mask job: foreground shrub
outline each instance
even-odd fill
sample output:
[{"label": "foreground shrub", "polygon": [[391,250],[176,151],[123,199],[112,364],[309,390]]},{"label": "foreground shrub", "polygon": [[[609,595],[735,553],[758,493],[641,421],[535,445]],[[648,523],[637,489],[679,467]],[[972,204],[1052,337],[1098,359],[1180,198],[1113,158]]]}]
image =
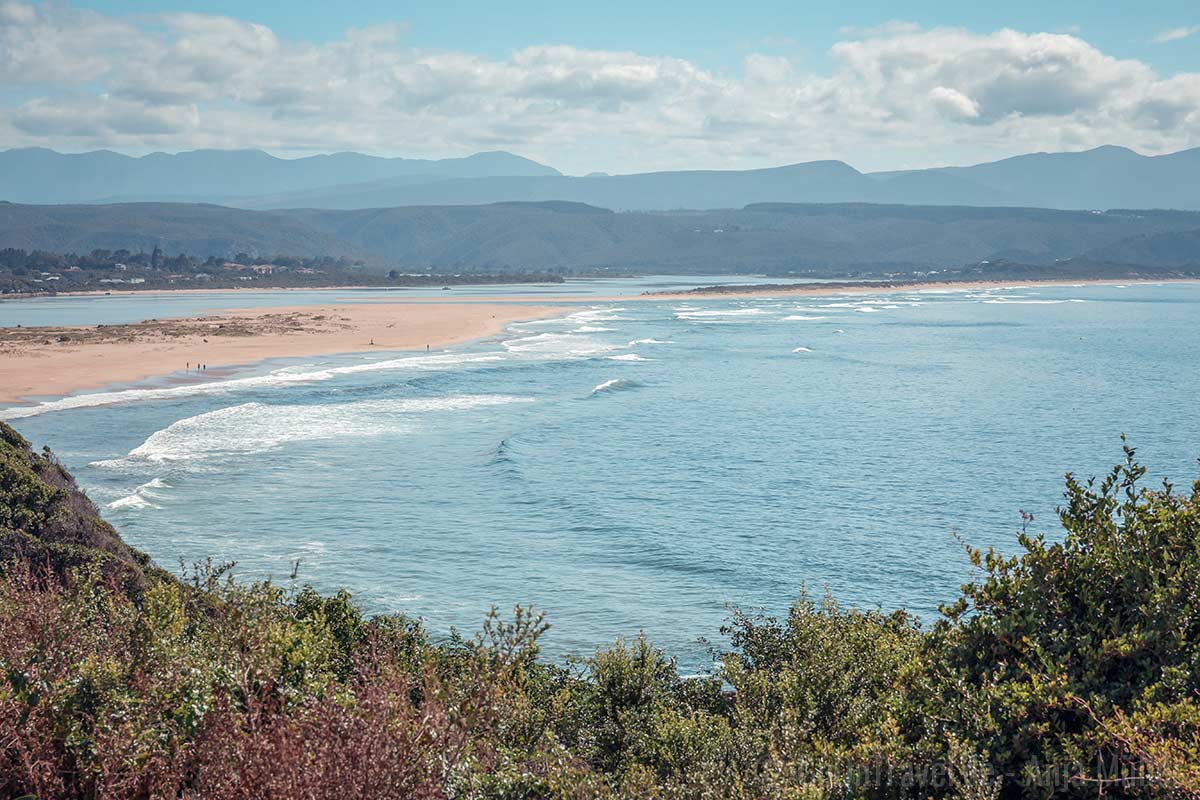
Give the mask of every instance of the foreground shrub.
[{"label": "foreground shrub", "polygon": [[1190,497],[1177,494],[1167,482],[1157,491],[1139,485],[1146,471],[1126,447],[1126,462],[1114,468],[1099,484],[1067,478],[1066,505],[1059,514],[1066,535],[1060,543],[1022,533],[1019,540],[1024,552],[1016,558],[972,551],[972,560],[984,570],[982,579],[969,585],[932,636],[944,706],[950,711],[953,728],[980,747],[1014,787],[1019,776],[1025,787],[1071,783],[1081,794],[1120,793],[1133,796],[1200,795],[1200,482],[1193,485]]},{"label": "foreground shrub", "polygon": [[241,587],[229,582],[205,589],[205,614],[195,613],[191,587],[167,581],[151,587],[138,603],[96,573],[65,580],[13,567],[0,576],[0,662],[7,684],[0,688],[0,797],[30,793],[46,798],[103,797],[441,797],[468,763],[486,764],[491,756],[489,732],[497,726],[502,692],[513,672],[532,657],[541,622],[523,613],[508,626],[490,617],[483,637],[461,647],[450,670],[445,652],[434,658],[418,630],[386,620],[364,623],[351,644],[345,641],[344,619],[313,612],[308,591],[293,598],[267,583]]},{"label": "foreground shrub", "polygon": [[980,575],[927,631],[906,613],[856,610],[802,596],[783,619],[735,612],[724,630],[729,645],[707,677],[683,679],[672,660],[642,635],[562,666],[538,659],[542,618],[519,608],[508,622],[492,614],[477,637],[433,641],[418,621],[401,616],[366,618],[347,595],[232,582],[224,567],[205,563],[178,580],[126,556],[118,539],[94,559],[83,544],[71,564],[44,558],[64,531],[99,531],[75,488],[48,456],[37,456],[21,442],[4,442],[9,460],[0,474],[0,515],[14,536],[45,546],[34,558],[6,552],[0,580],[0,798],[246,798],[886,798],[1149,797],[1200,798],[1200,482],[1185,496],[1168,486],[1146,490],[1133,452],[1100,483],[1068,480],[1061,542],[1022,532],[1017,556],[969,551]]}]

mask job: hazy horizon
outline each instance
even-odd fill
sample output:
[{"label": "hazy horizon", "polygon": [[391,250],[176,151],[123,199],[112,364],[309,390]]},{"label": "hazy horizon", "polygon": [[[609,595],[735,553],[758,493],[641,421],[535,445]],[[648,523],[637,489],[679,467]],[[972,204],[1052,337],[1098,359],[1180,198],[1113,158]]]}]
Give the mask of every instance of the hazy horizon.
[{"label": "hazy horizon", "polygon": [[[526,159],[547,167],[558,169],[555,164],[543,162],[521,153],[508,150],[482,150],[442,156],[416,156],[400,154],[388,154],[349,149],[303,152],[273,151],[262,147],[155,149],[142,150],[105,147],[72,150],[42,145],[0,148],[0,152],[40,149],[50,150],[62,155],[83,155],[102,152],[109,152],[135,159],[158,155],[179,155],[202,152],[258,152],[283,161],[293,161],[322,156],[358,155],[373,158],[419,161],[455,161],[483,155],[508,155]],[[861,169],[852,162],[831,158],[815,158],[802,162],[790,162],[743,168],[698,165],[681,167],[675,170],[640,170],[636,172],[593,170],[574,172],[559,170],[562,175],[570,177],[585,177],[596,174],[619,175],[663,171],[737,171],[772,168],[827,161],[839,161],[865,174],[904,171],[938,170],[942,168],[967,167],[1031,155],[1066,154],[1081,154],[1097,150],[1114,149],[1128,150],[1139,156],[1148,158],[1171,155],[1189,150],[1200,149],[1200,145],[1159,153],[1140,152],[1135,148],[1120,144],[1109,143],[1076,150],[1016,152],[981,162],[940,162],[901,168],[874,170]]]}]

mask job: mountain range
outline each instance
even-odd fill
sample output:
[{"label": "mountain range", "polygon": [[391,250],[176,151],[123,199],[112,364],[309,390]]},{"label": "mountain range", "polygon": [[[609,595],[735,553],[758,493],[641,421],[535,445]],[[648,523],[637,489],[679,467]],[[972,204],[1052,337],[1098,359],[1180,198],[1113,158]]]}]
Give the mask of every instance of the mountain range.
[{"label": "mountain range", "polygon": [[754,204],[734,211],[617,213],[585,204],[551,201],[462,206],[416,206],[355,210],[304,209],[257,211],[202,204],[153,203],[49,205],[22,205],[0,202],[0,247],[86,253],[96,248],[150,252],[156,245],[166,253],[228,257],[240,252],[267,259],[273,255],[350,257],[378,269],[535,271],[754,272],[810,272],[822,274],[953,269],[981,262],[1005,261],[1052,267],[1064,260],[1079,259],[1157,269],[1200,268],[1200,213],[1169,211],[1111,211],[1102,213],[1037,209],[850,204]]},{"label": "mountain range", "polygon": [[396,185],[431,183],[445,180],[499,176],[558,176],[557,170],[506,152],[484,152],[461,158],[434,160],[377,157],[348,152],[291,159],[278,158],[258,150],[198,150],[174,154],[154,153],[136,158],[105,150],[69,155],[43,148],[0,150],[0,199],[29,203],[78,203],[144,201],[216,202],[268,193],[300,194],[347,184],[386,180]]},{"label": "mountain range", "polygon": [[174,154],[156,153],[136,158],[105,151],[66,155],[41,148],[0,151],[0,199],[22,203],[207,202],[248,209],[359,209],[401,206],[476,205],[512,201],[569,201],[617,210],[734,209],[761,202],[997,206],[1067,209],[1150,208],[1200,210],[1200,148],[1147,157],[1125,148],[1108,146],[1082,152],[1035,153],[972,166],[864,173],[840,161],[817,161],[756,170],[693,170],[576,177],[511,153],[493,152],[437,161],[373,157],[349,152],[284,160],[260,151],[203,150]]}]

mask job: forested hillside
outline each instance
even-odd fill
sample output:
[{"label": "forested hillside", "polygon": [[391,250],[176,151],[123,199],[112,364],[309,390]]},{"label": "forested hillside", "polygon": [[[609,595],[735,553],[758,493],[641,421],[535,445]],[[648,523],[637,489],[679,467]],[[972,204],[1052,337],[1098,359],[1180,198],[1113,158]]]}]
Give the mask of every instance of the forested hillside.
[{"label": "forested hillside", "polygon": [[606,209],[566,202],[507,203],[479,206],[403,207],[340,211],[310,209],[250,211],[200,204],[136,204],[41,206],[0,203],[0,247],[82,253],[96,249],[150,252],[157,246],[167,255],[228,258],[237,254],[348,258],[380,270],[582,270],[609,269],[652,272],[809,272],[823,274],[954,269],[984,261],[1004,260],[1050,268],[1059,260],[1082,257],[1146,269],[1175,269],[1200,263],[1194,231],[1200,230],[1200,213],[1142,211],[1072,212],[1037,209],[837,204],[833,205],[755,204],[738,210],[698,212],[614,213]]}]

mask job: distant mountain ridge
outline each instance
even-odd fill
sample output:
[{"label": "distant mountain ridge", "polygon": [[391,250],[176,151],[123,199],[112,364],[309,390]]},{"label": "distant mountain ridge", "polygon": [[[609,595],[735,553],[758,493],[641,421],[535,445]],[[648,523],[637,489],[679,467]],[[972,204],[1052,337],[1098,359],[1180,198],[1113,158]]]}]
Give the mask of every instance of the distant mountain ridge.
[{"label": "distant mountain ridge", "polygon": [[23,203],[170,202],[207,202],[252,209],[310,208],[355,209],[420,205],[476,205],[508,201],[569,201],[624,211],[731,209],[762,202],[998,206],[1069,209],[1144,208],[1200,210],[1200,147],[1160,156],[1144,156],[1126,148],[1107,146],[1081,152],[1028,154],[972,166],[864,173],[841,161],[817,161],[754,170],[689,170],[576,177],[511,153],[495,152],[437,161],[374,157],[350,152],[283,160],[257,150],[201,150],[171,155],[160,153],[134,158],[107,151],[68,155],[37,148],[0,152],[0,199]]},{"label": "distant mountain ridge", "polygon": [[175,154],[159,153],[133,157],[103,150],[77,154],[64,154],[43,148],[0,150],[0,199],[31,203],[63,203],[121,201],[171,201],[210,202],[271,193],[299,193],[345,184],[385,179],[424,182],[461,178],[478,178],[501,175],[514,176],[560,175],[557,170],[507,152],[484,152],[461,158],[434,160],[377,157],[348,152],[291,159],[278,158],[259,150],[198,150]]},{"label": "distant mountain ridge", "polygon": [[95,248],[149,252],[157,245],[167,254],[228,257],[240,252],[267,259],[276,254],[296,256],[344,256],[362,260],[379,270],[397,267],[421,271],[616,270],[669,273],[810,271],[822,274],[950,269],[989,260],[1053,267],[1062,260],[1082,258],[1147,267],[1200,269],[1200,212],[1115,211],[1100,213],[1038,209],[847,204],[805,205],[770,203],[723,211],[621,213],[573,202],[507,202],[491,205],[398,207],[355,210],[306,209],[255,211],[200,204],[20,205],[0,202],[0,247],[86,253]]}]

